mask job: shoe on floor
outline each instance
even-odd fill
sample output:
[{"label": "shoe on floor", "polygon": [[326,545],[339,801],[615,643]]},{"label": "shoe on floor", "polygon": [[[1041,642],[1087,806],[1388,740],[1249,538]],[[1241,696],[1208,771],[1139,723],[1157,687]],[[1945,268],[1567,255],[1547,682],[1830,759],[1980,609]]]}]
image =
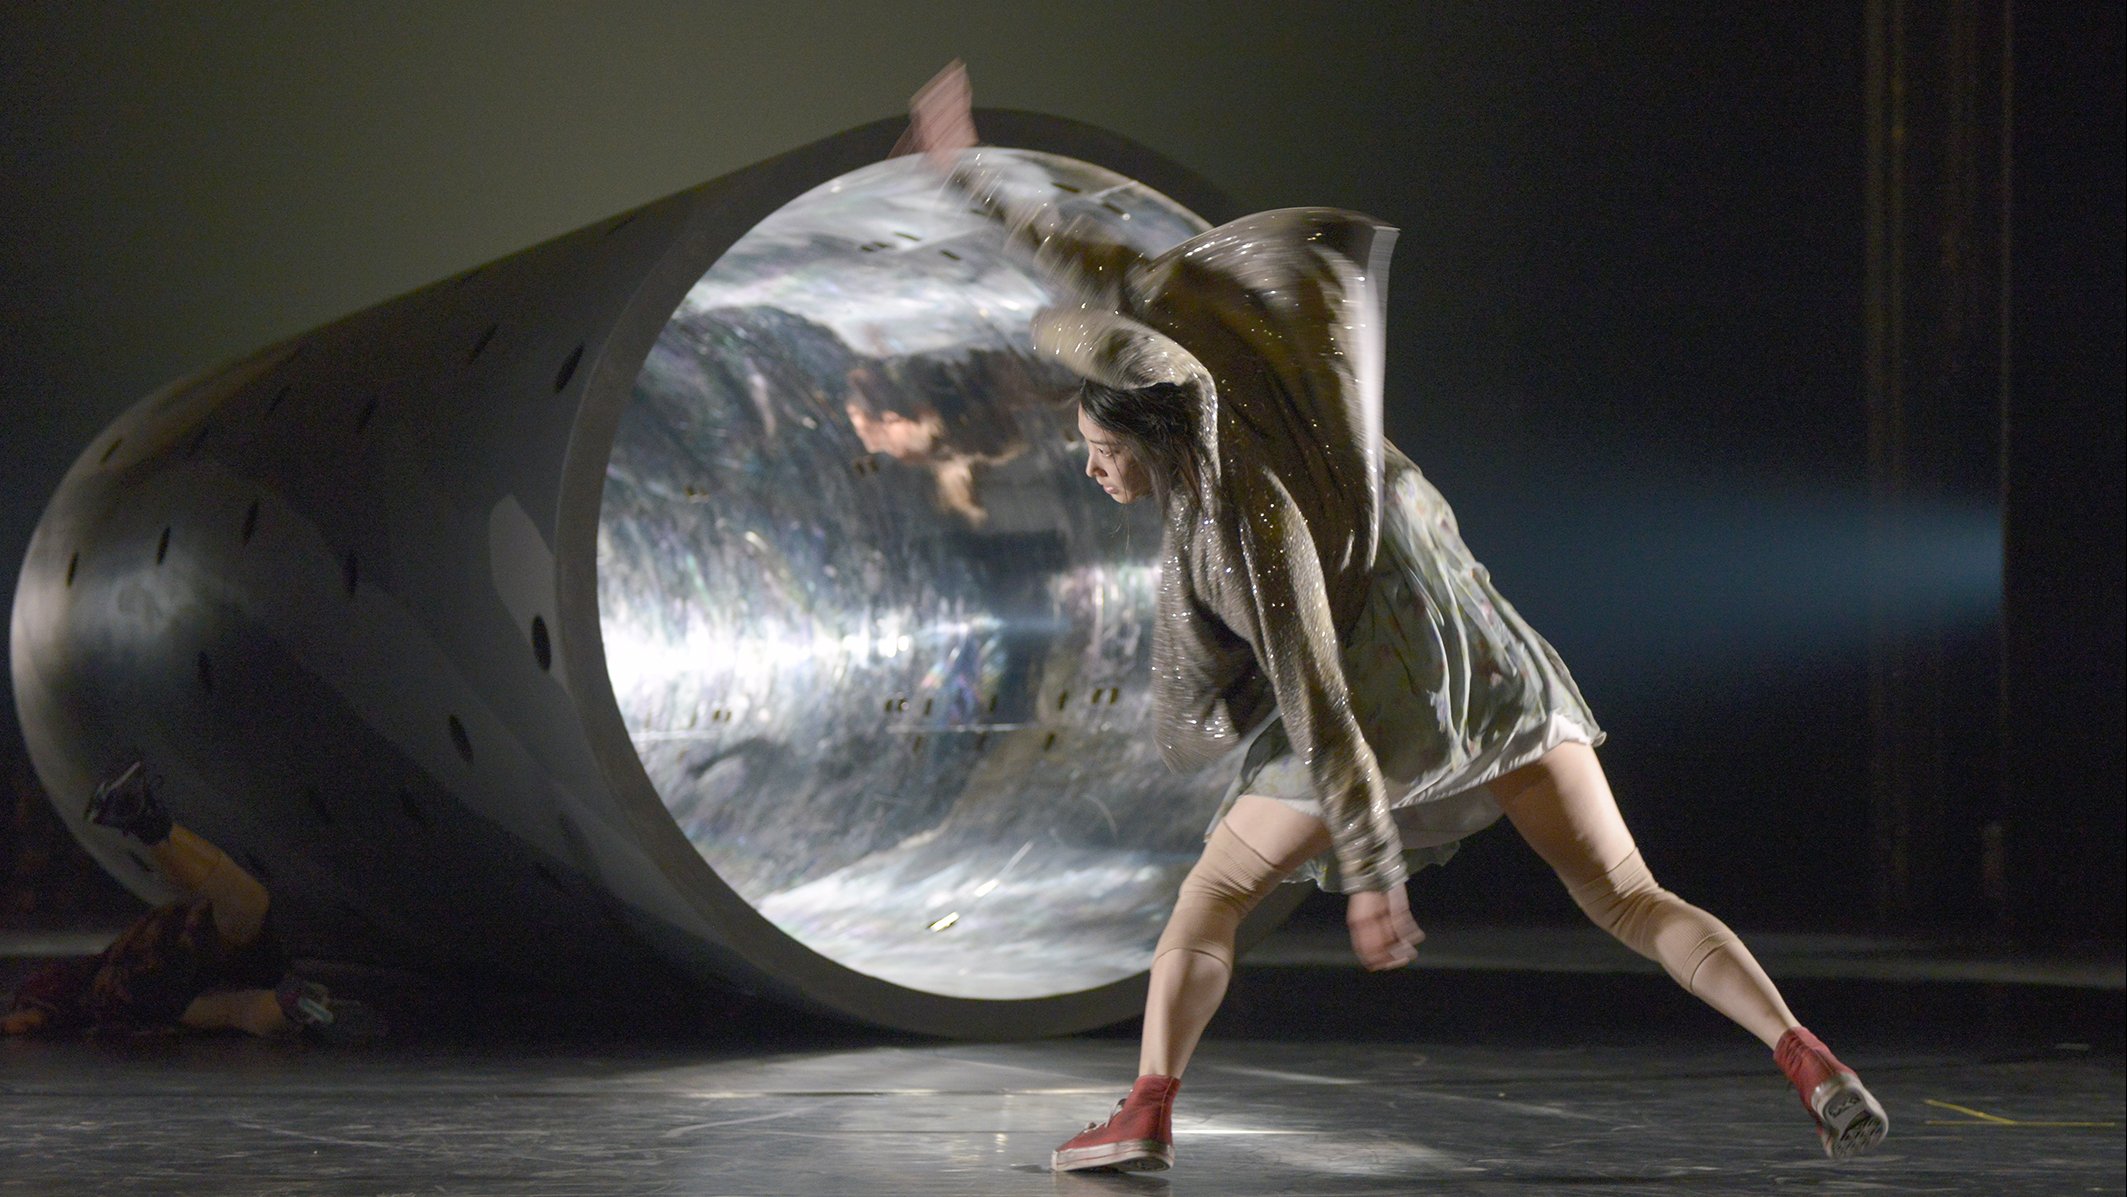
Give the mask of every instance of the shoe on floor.
[{"label": "shoe on floor", "polygon": [[1171,1123],[1173,1105],[1180,1081],[1175,1077],[1148,1075],[1139,1077],[1129,1095],[1117,1103],[1116,1110],[1105,1123],[1092,1124],[1052,1153],[1052,1171],[1104,1170],[1121,1171],[1156,1171],[1171,1167],[1174,1161]]},{"label": "shoe on floor", "polygon": [[363,1003],[344,998],[336,998],[322,985],[291,973],[276,987],[275,996],[285,1017],[306,1039],[332,1046],[345,1046],[369,1042],[382,1037],[385,1032],[383,1020]]},{"label": "shoe on floor", "polygon": [[1816,1036],[1799,1026],[1785,1033],[1775,1050],[1776,1060],[1795,1088],[1812,1117],[1826,1154],[1832,1159],[1846,1159],[1873,1148],[1887,1137],[1889,1120],[1881,1104],[1869,1092],[1852,1069],[1842,1064]]}]

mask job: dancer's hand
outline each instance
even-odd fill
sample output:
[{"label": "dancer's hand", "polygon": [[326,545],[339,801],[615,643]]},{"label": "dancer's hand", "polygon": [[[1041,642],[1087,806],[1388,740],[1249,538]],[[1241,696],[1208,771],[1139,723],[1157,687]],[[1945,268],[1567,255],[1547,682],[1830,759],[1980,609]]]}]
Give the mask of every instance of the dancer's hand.
[{"label": "dancer's hand", "polygon": [[1404,884],[1399,882],[1386,890],[1354,892],[1348,896],[1347,921],[1355,953],[1369,971],[1378,971],[1400,968],[1414,960],[1416,947],[1425,937],[1410,913]]},{"label": "dancer's hand", "polygon": [[891,157],[913,152],[923,154],[934,168],[943,173],[951,171],[960,151],[976,146],[977,140],[972,115],[972,90],[964,63],[956,58],[913,95],[910,101],[910,124],[891,152]]}]

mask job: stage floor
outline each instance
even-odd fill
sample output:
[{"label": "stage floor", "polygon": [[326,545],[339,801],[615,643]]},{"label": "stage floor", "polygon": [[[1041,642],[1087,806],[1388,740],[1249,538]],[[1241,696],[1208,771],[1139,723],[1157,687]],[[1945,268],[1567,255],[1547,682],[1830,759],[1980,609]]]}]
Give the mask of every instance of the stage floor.
[{"label": "stage floor", "polygon": [[[1605,968],[1577,934],[1436,931],[1437,956],[1463,964],[1373,977],[1339,965],[1321,933],[1282,934],[1242,976],[1190,1073],[1176,1117],[1178,1168],[1140,1176],[1051,1176],[1049,1148],[1107,1110],[1135,1069],[1130,1028],[1043,1043],[959,1044],[867,1033],[755,1006],[731,1006],[713,1027],[615,1023],[570,1030],[542,1010],[498,1002],[473,1020],[399,999],[400,1036],[368,1049],[338,1051],[219,1037],[133,1044],[0,1042],[0,1194],[338,1195],[431,1194],[741,1197],[1011,1197],[1018,1194],[1740,1194],[1755,1193],[2052,1194],[2124,1192],[2122,996],[2108,969],[2038,964],[2019,981],[1971,980],[1955,953],[1909,953],[1906,966],[1807,969],[1802,960],[1838,958],[1841,940],[1796,941],[1787,952],[1789,1000],[1869,1081],[1893,1117],[1892,1138],[1875,1154],[1841,1166],[1827,1161],[1766,1052],[1653,974]],[[1518,943],[1522,968],[1495,966]]]}]

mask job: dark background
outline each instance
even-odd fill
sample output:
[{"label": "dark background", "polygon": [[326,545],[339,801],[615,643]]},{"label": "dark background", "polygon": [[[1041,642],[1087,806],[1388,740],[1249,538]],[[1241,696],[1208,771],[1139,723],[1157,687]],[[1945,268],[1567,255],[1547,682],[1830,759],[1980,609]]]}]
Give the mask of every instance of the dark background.
[{"label": "dark background", "polygon": [[[2006,336],[1972,379],[1886,396],[1871,374],[1883,169],[1870,37],[1912,50],[1922,83],[1932,36],[1894,3],[1294,3],[566,4],[460,0],[444,3],[5,4],[0,17],[0,601],[48,494],[97,430],[161,383],[673,191],[892,112],[948,57],[968,59],[981,105],[1038,110],[1106,126],[1202,172],[1246,210],[1305,203],[1356,207],[1402,227],[1392,290],[1389,433],[1455,500],[1467,538],[1520,609],[1561,648],[1612,736],[1605,762],[1649,859],[1664,881],[1744,927],[1980,930],[2034,940],[2118,939],[2122,928],[2122,21],[2118,4],[1929,5],[2009,44],[1981,45],[1977,117],[1917,86],[1902,134],[1917,143],[1948,127],[1998,137],[2007,97],[2008,203],[1982,198],[1976,244],[2006,254]],[[133,908],[58,832],[26,762],[10,701],[0,734],[2,927],[99,926]],[[1502,830],[1416,885],[1421,918],[1566,919],[1572,908],[1528,852]],[[1959,463],[1946,482],[1912,485],[1880,418],[1888,401]],[[1917,176],[1890,240],[1927,259],[1956,200]],[[1904,318],[1921,334],[1939,322],[1920,271]],[[1883,514],[1894,500],[1910,518],[1886,537]],[[1932,672],[1908,676],[1917,636]]]}]

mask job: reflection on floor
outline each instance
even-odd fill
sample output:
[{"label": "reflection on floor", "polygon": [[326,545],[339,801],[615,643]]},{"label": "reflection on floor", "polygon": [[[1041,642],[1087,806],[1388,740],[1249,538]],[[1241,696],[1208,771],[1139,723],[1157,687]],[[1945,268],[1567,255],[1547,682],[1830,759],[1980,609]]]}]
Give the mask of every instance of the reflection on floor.
[{"label": "reflection on floor", "polygon": [[[869,1033],[740,1003],[691,1028],[661,1020],[564,1031],[553,1007],[493,993],[473,1008],[405,990],[378,993],[409,1032],[374,1050],[337,1052],[217,1037],[131,1045],[12,1041],[0,1047],[0,1194],[577,1194],[796,1197],[1060,1194],[1295,1195],[1846,1192],[1918,1194],[2118,1193],[2127,1188],[2123,1147],[2122,1001],[2118,985],[1959,980],[1959,956],[1912,951],[1943,969],[1788,969],[1792,1004],[1868,1078],[1894,1118],[1893,1137],[1878,1154],[1841,1167],[1822,1159],[1803,1113],[1761,1049],[1655,975],[1584,969],[1546,934],[1441,931],[1430,945],[1477,962],[1379,977],[1312,961],[1331,947],[1305,931],[1280,935],[1241,976],[1181,1095],[1177,1170],[1152,1176],[1058,1177],[1045,1172],[1048,1150],[1119,1097],[1135,1065],[1130,1029],[1043,1043],[968,1045]],[[1843,941],[1791,944],[1788,962],[1839,958]],[[0,961],[0,987],[21,973],[20,955]]]}]

